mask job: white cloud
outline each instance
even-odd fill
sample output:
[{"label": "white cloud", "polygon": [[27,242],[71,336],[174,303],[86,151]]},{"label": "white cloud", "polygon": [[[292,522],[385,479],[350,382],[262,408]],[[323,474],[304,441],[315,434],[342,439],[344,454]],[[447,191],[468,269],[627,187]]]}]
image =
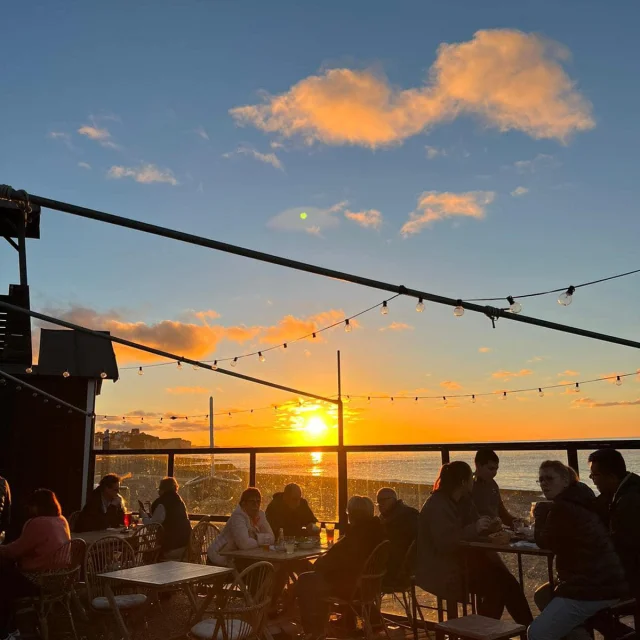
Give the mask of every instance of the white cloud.
[{"label": "white cloud", "polygon": [[525,187],[519,186],[517,188],[512,191],[511,192],[511,196],[515,197],[519,197],[524,195],[528,193],[529,189]]},{"label": "white cloud", "polygon": [[119,149],[118,145],[111,140],[111,134],[107,128],[97,127],[95,121],[92,125],[84,125],[77,130],[79,134],[87,137],[92,140],[98,142],[101,146],[114,149]]},{"label": "white cloud", "polygon": [[156,166],[152,164],[143,164],[137,167],[112,166],[108,171],[107,176],[114,179],[131,178],[137,182],[145,184],[156,183],[166,183],[176,187],[179,183],[170,169],[160,169]]},{"label": "white cloud", "polygon": [[546,154],[537,154],[533,159],[517,161],[513,164],[517,172],[522,174],[533,173],[543,168],[552,168],[560,165],[553,155]]},{"label": "white cloud", "polygon": [[83,168],[89,170],[91,169],[91,165],[89,163],[83,162],[78,162],[78,167]]},{"label": "white cloud", "polygon": [[358,212],[345,211],[345,217],[355,222],[361,226],[367,228],[379,229],[383,220],[382,214],[377,210],[372,209],[368,210],[365,210]]},{"label": "white cloud", "polygon": [[442,220],[449,217],[470,217],[482,220],[485,214],[485,206],[494,201],[495,193],[488,191],[477,191],[462,193],[428,191],[422,193],[419,197],[416,210],[411,213],[409,219],[402,227],[400,233],[405,236],[419,233],[424,227],[435,221]]},{"label": "white cloud", "polygon": [[210,140],[209,136],[207,132],[204,128],[203,126],[200,126],[194,130],[194,133],[204,140],[208,141]]},{"label": "white cloud", "polygon": [[71,141],[71,137],[68,133],[64,132],[56,131],[52,131],[47,134],[48,139],[56,140],[61,142],[68,148],[73,150],[74,148]]},{"label": "white cloud", "polygon": [[280,95],[265,95],[262,104],[239,106],[229,111],[239,125],[252,125],[263,131],[287,137],[301,137],[308,145],[317,142],[334,145],[352,144],[373,148],[401,143],[408,138],[465,114],[473,115],[500,131],[519,130],[535,138],[549,138],[565,141],[574,133],[591,129],[595,126],[591,105],[578,91],[563,67],[570,53],[562,46],[536,34],[510,29],[491,29],[477,31],[470,41],[440,45],[424,84],[406,89],[397,88],[388,79],[373,71],[336,68],[303,79]]},{"label": "white cloud", "polygon": [[[321,236],[323,231],[339,226],[340,222],[339,214],[342,213],[348,204],[348,201],[343,201],[324,209],[316,207],[294,207],[283,211],[270,219],[267,223],[267,227],[274,230],[285,231],[303,232],[313,235]],[[301,214],[306,214],[306,216],[301,217]]]},{"label": "white cloud", "polygon": [[428,160],[434,159],[439,156],[447,156],[447,150],[443,149],[427,145],[425,147],[427,155]]},{"label": "white cloud", "polygon": [[275,153],[262,153],[246,145],[241,145],[233,152],[224,153],[222,157],[229,158],[240,155],[251,157],[261,162],[268,164],[281,171],[284,171],[284,167]]}]

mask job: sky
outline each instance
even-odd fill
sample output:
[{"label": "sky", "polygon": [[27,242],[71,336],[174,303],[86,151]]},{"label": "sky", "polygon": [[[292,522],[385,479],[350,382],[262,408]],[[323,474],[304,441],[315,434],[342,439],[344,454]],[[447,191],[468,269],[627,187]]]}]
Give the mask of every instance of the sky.
[{"label": "sky", "polygon": [[[640,9],[630,2],[611,10],[596,1],[400,3],[193,0],[180,3],[153,1],[102,3],[8,2],[13,24],[29,26],[4,31],[0,47],[3,98],[0,102],[0,182],[36,194],[456,299],[515,296],[564,287],[639,268],[636,159],[639,142],[637,64],[640,48],[635,31]],[[501,319],[495,329],[481,313],[454,317],[451,308],[430,303],[418,314],[415,300],[401,297],[350,322],[306,340],[296,339],[382,303],[386,293],[46,210],[42,214],[42,239],[28,243],[32,308],[187,357],[205,360],[233,358],[265,349],[264,363],[256,355],[237,360],[237,372],[327,397],[337,394],[336,351],[341,351],[347,444],[625,437],[638,436],[640,377],[582,385],[576,394],[574,382],[637,371],[640,364],[635,350]],[[98,428],[131,429],[208,444],[208,398],[214,397],[215,443],[223,446],[336,443],[335,410],[299,396],[173,363],[165,367],[145,354],[119,350],[120,381],[105,383],[97,404]],[[522,300],[522,314],[637,340],[640,315],[637,275],[579,289],[569,307],[558,305],[557,294]],[[0,290],[19,280],[14,252],[7,244],[0,252]],[[538,392],[503,395],[503,391],[566,383],[572,387]],[[477,402],[450,397],[457,394],[478,394]]]}]

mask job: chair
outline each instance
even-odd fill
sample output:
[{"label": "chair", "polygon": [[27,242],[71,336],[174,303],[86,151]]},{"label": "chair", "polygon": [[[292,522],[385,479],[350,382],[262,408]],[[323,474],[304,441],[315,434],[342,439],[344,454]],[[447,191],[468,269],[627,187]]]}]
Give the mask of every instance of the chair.
[{"label": "chair", "polygon": [[258,562],[248,567],[235,578],[230,589],[216,589],[210,595],[217,593],[219,597],[213,618],[203,620],[194,625],[190,630],[189,637],[196,640],[238,640],[257,639],[263,636],[267,611],[271,601],[275,572],[273,565],[267,562]]},{"label": "chair", "polygon": [[[639,636],[636,630],[640,630],[640,608],[636,599],[632,598],[620,602],[600,612],[590,620],[591,625],[601,633],[605,640],[636,640]],[[627,629],[620,619],[630,617],[633,619],[633,625],[634,629]]]},{"label": "chair", "polygon": [[220,530],[213,523],[206,521],[201,521],[192,530],[187,551],[187,561],[196,564],[207,564],[207,551],[209,547],[219,534]]},{"label": "chair", "polygon": [[100,574],[136,566],[136,557],[133,549],[127,541],[117,537],[109,536],[96,541],[88,547],[86,555],[84,568],[88,600],[92,612],[99,615],[113,615],[116,621],[121,627],[125,626],[123,615],[130,617],[143,610],[148,600],[146,595],[139,593],[127,593],[130,589],[109,585],[114,595],[116,610],[112,610],[110,603],[106,596],[108,583]]},{"label": "chair", "polygon": [[87,544],[79,538],[66,543],[50,556],[47,564],[50,568],[43,571],[23,573],[27,578],[39,588],[39,594],[35,596],[21,600],[29,605],[29,609],[35,611],[42,640],[49,640],[49,616],[57,605],[61,605],[68,619],[74,637],[78,640],[78,636],[71,608],[72,600],[77,599],[75,588],[79,580]]},{"label": "chair", "polygon": [[323,600],[331,605],[337,605],[344,609],[349,608],[353,614],[362,618],[365,638],[370,640],[373,636],[372,614],[377,614],[374,620],[381,625],[385,635],[389,638],[388,630],[384,619],[380,613],[382,586],[382,580],[386,572],[390,550],[390,541],[384,541],[375,548],[369,556],[363,568],[362,572],[358,577],[353,595],[347,599],[331,596]]},{"label": "chair", "polygon": [[417,607],[413,604],[414,586],[412,581],[416,562],[417,544],[415,539],[409,547],[406,553],[399,571],[395,580],[392,584],[383,584],[382,595],[389,595],[402,606],[405,612],[412,629],[416,630],[416,624],[413,619],[414,616],[418,611]]},{"label": "chair", "polygon": [[135,565],[138,566],[153,564],[157,562],[161,552],[162,544],[163,526],[158,523],[152,523],[137,528],[134,534],[128,541],[134,550],[135,556]]},{"label": "chair", "polygon": [[69,527],[71,532],[75,532],[76,526],[81,513],[81,511],[75,511],[70,514],[68,521]]},{"label": "chair", "polygon": [[523,640],[527,639],[526,627],[509,621],[497,620],[483,616],[474,614],[437,623],[434,628],[437,632],[446,633],[450,640],[456,639],[461,640],[506,640],[517,637]]}]

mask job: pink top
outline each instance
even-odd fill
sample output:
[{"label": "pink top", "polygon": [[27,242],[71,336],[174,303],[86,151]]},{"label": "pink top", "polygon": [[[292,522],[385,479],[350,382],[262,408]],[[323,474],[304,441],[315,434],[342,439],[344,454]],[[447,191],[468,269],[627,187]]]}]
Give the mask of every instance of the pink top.
[{"label": "pink top", "polygon": [[35,571],[49,569],[48,562],[51,555],[70,540],[70,530],[67,520],[61,516],[39,516],[26,521],[21,536],[13,543],[0,547],[0,554],[17,560],[20,569],[24,571]]}]

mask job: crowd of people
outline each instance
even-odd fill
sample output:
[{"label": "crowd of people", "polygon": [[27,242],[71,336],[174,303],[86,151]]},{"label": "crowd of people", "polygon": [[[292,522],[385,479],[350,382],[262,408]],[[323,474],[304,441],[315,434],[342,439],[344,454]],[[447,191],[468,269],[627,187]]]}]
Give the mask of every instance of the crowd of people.
[{"label": "crowd of people", "polygon": [[[539,468],[539,483],[546,500],[536,503],[532,525],[537,546],[554,553],[558,575],[553,588],[548,583],[537,590],[534,600],[541,613],[534,618],[523,590],[496,552],[485,549],[466,554],[461,542],[485,541],[494,533],[525,524],[505,508],[496,479],[500,460],[493,450],[480,449],[475,456],[475,471],[464,461],[445,463],[421,512],[403,503],[391,487],[379,489],[375,504],[366,496],[351,496],[347,508],[349,528],[313,565],[305,559],[278,573],[273,603],[274,608],[292,570],[297,576],[295,591],[303,627],[308,638],[322,638],[328,613],[326,597],[349,597],[370,553],[386,539],[391,550],[382,590],[392,593],[406,570],[414,576],[418,586],[443,600],[449,618],[458,616],[458,606],[474,594],[479,614],[499,620],[506,609],[515,622],[527,626],[529,640],[590,637],[588,628],[603,630],[609,620],[599,614],[625,598],[640,596],[640,476],[628,471],[623,456],[614,449],[599,449],[589,456],[590,477],[600,493],[597,497],[570,467],[558,461],[546,461]],[[238,505],[207,551],[209,563],[229,567],[229,558],[223,552],[273,545],[279,532],[287,536],[318,535],[318,521],[298,485],[290,484],[274,496],[264,512],[260,490],[250,486],[242,494]],[[33,584],[24,578],[24,572],[45,569],[48,556],[70,539],[69,527],[54,493],[41,488],[28,499],[29,517],[18,540],[0,546],[0,640],[12,639],[11,599],[33,593]],[[165,559],[182,559],[192,528],[175,478],[163,478],[149,513],[139,502],[143,523],[158,523],[163,525],[162,553]],[[106,475],[89,497],[75,524],[75,532],[92,531],[120,527],[126,520],[118,475]],[[0,477],[0,533],[7,528],[11,515],[11,493],[7,481]],[[616,621],[621,633],[631,631]]]}]

